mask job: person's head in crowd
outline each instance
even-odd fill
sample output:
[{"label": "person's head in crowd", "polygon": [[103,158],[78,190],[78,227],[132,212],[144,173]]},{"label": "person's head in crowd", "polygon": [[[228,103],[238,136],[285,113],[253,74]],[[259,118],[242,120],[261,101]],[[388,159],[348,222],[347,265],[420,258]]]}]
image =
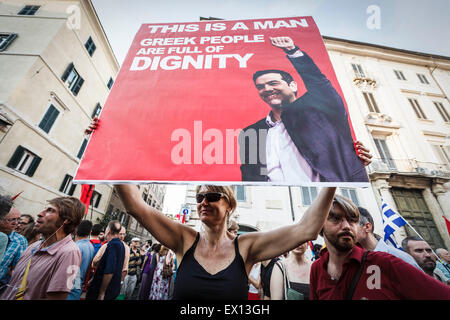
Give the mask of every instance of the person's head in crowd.
[{"label": "person's head in crowd", "polygon": [[120,233],[122,227],[119,221],[117,220],[113,220],[109,222],[107,227],[105,231],[105,235],[106,239],[108,242],[113,239],[116,238],[120,238],[119,232]]},{"label": "person's head in crowd", "polygon": [[230,219],[229,222],[228,227],[228,231],[236,236],[238,234],[239,226],[236,220],[234,219]]},{"label": "person's head in crowd", "polygon": [[145,250],[147,250],[152,247],[152,240],[150,239],[148,240],[147,241],[145,245]]},{"label": "person's head in crowd", "polygon": [[322,245],[317,243],[313,245],[313,250],[314,258],[318,258],[320,254],[321,248],[322,250]]},{"label": "person's head in crowd", "polygon": [[202,186],[197,186],[196,191],[197,211],[201,222],[207,227],[213,227],[219,224],[223,225],[228,230],[228,222],[237,206],[237,203],[234,190],[231,186],[223,186],[201,185]]},{"label": "person's head in crowd", "polygon": [[126,230],[124,226],[122,226],[119,233],[119,239],[122,241],[124,241],[126,234]]},{"label": "person's head in crowd", "polygon": [[437,250],[436,248],[436,253],[440,259],[447,263],[450,263],[450,255],[449,253],[446,249],[442,248],[438,248]]},{"label": "person's head in crowd", "polygon": [[41,235],[35,228],[35,222],[31,222],[33,223],[28,224],[24,227],[22,231],[22,235],[27,239],[28,245],[29,246],[33,243],[39,240],[40,240]]},{"label": "person's head in crowd", "polygon": [[0,220],[7,216],[10,211],[13,205],[13,203],[11,199],[12,198],[8,196],[0,195]]},{"label": "person's head in crowd", "polygon": [[359,219],[359,223],[357,227],[357,240],[362,246],[368,250],[372,250],[375,248],[369,248],[371,243],[376,243],[377,240],[374,234],[374,222],[373,218],[366,208],[358,207],[359,215],[360,213]]},{"label": "person's head in crowd", "polygon": [[355,204],[349,199],[340,195],[335,195],[330,212],[320,233],[320,235],[324,237],[326,245],[329,249],[332,248],[341,253],[350,251],[355,245],[357,241],[357,230],[359,222],[359,211]]},{"label": "person's head in crowd", "polygon": [[98,239],[102,242],[106,241],[106,238],[105,231],[101,231],[98,236]]},{"label": "person's head in crowd", "polygon": [[163,245],[160,246],[159,254],[160,256],[164,256],[168,254],[169,250],[170,249]]},{"label": "person's head in crowd", "polygon": [[76,238],[79,240],[88,238],[92,230],[93,226],[92,222],[88,220],[83,220],[79,225],[77,228],[76,233]]},{"label": "person's head in crowd", "polygon": [[91,233],[90,236],[95,239],[99,238],[100,233],[103,233],[103,226],[100,224],[94,224],[92,227]]},{"label": "person's head in crowd", "polygon": [[290,254],[292,254],[298,257],[303,256],[304,256],[305,253],[308,247],[308,243],[306,242],[302,244],[290,251]]},{"label": "person's head in crowd", "polygon": [[134,250],[137,250],[139,248],[140,244],[140,239],[138,237],[134,237],[131,241],[130,243],[130,247]]},{"label": "person's head in crowd", "polygon": [[15,231],[18,233],[23,234],[22,232],[25,226],[31,223],[34,223],[35,220],[34,220],[33,216],[32,216],[28,214],[22,214],[20,217],[18,224]]},{"label": "person's head in crowd", "polygon": [[436,258],[432,251],[432,250],[428,243],[422,239],[416,236],[410,236],[405,238],[402,242],[402,246],[403,250],[411,255],[416,261],[418,265],[422,268],[424,272],[432,276],[433,276],[433,272],[436,266]]},{"label": "person's head in crowd", "polygon": [[0,219],[0,232],[2,232],[8,235],[16,229],[20,218],[20,212],[17,208],[11,207],[8,213],[4,217]]},{"label": "person's head in crowd", "polygon": [[152,251],[156,253],[160,253],[159,252],[161,248],[161,244],[160,243],[156,243],[152,245]]},{"label": "person's head in crowd", "polygon": [[37,232],[42,233],[45,239],[50,236],[56,233],[59,239],[58,235],[65,236],[73,233],[84,217],[85,211],[85,205],[78,199],[74,197],[59,197],[48,201],[48,203],[42,211],[38,213],[35,228]]}]

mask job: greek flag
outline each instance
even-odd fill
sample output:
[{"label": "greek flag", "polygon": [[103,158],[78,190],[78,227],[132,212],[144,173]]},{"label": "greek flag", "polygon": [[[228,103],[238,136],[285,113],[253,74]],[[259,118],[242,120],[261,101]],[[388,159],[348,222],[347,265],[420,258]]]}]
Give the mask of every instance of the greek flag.
[{"label": "greek flag", "polygon": [[393,210],[382,200],[382,215],[384,231],[384,241],[389,244],[389,243],[396,248],[400,249],[398,245],[397,245],[393,236],[393,233],[401,227],[408,223],[397,213]]}]

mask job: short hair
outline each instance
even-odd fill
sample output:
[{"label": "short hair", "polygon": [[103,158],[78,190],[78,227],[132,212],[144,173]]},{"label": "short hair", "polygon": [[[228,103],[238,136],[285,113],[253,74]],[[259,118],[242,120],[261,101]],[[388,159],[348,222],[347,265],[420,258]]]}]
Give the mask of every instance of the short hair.
[{"label": "short hair", "polygon": [[87,220],[83,220],[79,225],[76,232],[77,236],[82,237],[87,237],[90,235],[93,225],[91,221]]},{"label": "short hair", "polygon": [[440,257],[442,253],[443,255],[444,251],[447,251],[448,252],[446,249],[442,248],[437,248],[435,252],[436,252],[436,254]]},{"label": "short hair", "polygon": [[94,236],[98,236],[101,232],[105,232],[102,230],[104,230],[102,225],[100,224],[94,224],[92,227],[91,235]]},{"label": "short hair", "polygon": [[62,221],[67,220],[67,223],[64,223],[64,231],[67,235],[73,233],[82,220],[85,214],[86,210],[85,206],[78,198],[72,197],[58,197],[48,201],[49,204],[53,205],[58,208],[59,212],[59,216]]},{"label": "short hair", "polygon": [[[348,221],[355,221],[355,222],[359,221],[360,214],[359,213],[358,207],[349,199],[343,196],[336,194],[335,194],[331,208],[329,214],[335,214],[335,206],[338,205],[344,212],[345,216]],[[323,235],[323,227],[319,233],[322,237]]]},{"label": "short hair", "polygon": [[0,218],[3,218],[7,216],[12,207],[13,203],[10,196],[6,196],[0,195]]},{"label": "short hair", "polygon": [[360,225],[363,226],[368,222],[372,225],[372,228],[371,233],[375,232],[374,231],[374,222],[372,217],[368,210],[362,207],[358,207],[359,213],[360,213],[359,222]]},{"label": "short hair", "polygon": [[158,252],[159,252],[161,248],[161,244],[159,243],[155,243],[154,245],[153,243],[152,249],[153,251]]},{"label": "short hair", "polygon": [[409,241],[426,241],[421,238],[417,236],[409,236],[405,238],[402,241],[401,245],[404,251],[406,252],[410,252],[409,245]]},{"label": "short hair", "polygon": [[19,217],[23,218],[21,217],[27,217],[29,219],[29,223],[33,223],[35,221],[33,217],[34,216],[32,216],[28,214],[23,214]]},{"label": "short hair", "polygon": [[283,80],[288,84],[289,84],[293,81],[294,81],[293,77],[287,72],[281,70],[273,69],[270,69],[266,70],[262,70],[258,71],[253,74],[253,81],[256,85],[256,79],[261,76],[265,74],[272,73],[276,73],[281,75],[282,79]]},{"label": "short hair", "polygon": [[196,187],[196,193],[198,193],[202,187],[206,188],[207,192],[218,192],[222,193],[226,195],[226,199],[231,208],[230,215],[233,213],[237,206],[236,196],[235,195],[234,188],[231,186],[224,186],[204,185],[200,185]]},{"label": "short hair", "polygon": [[120,221],[116,220],[112,220],[108,223],[108,227],[109,229],[111,234],[113,235],[117,235],[119,234],[122,227]]}]

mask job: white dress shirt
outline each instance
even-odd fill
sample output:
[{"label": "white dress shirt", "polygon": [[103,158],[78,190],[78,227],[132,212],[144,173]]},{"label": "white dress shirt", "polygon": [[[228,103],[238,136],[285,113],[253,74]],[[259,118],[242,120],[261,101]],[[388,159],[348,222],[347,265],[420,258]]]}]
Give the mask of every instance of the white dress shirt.
[{"label": "white dress shirt", "polygon": [[313,172],[313,171],[307,162],[298,150],[288,133],[282,121],[281,120],[275,123],[272,120],[271,116],[272,112],[270,112],[266,118],[266,121],[269,126],[266,143],[267,174],[270,182],[297,182],[301,181],[312,182],[316,182],[320,181],[318,174]]}]

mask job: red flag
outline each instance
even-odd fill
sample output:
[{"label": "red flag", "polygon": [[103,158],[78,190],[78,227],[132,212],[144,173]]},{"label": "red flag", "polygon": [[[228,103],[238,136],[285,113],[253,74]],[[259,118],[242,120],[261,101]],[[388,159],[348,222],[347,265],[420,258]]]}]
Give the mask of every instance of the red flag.
[{"label": "red flag", "polygon": [[11,196],[11,201],[13,201],[22,193],[24,192],[22,190],[21,192],[12,197]]},{"label": "red flag", "polygon": [[447,229],[450,236],[450,221],[448,220],[447,219],[444,215],[443,217],[446,223]]},{"label": "red flag", "polygon": [[85,214],[87,215],[90,203],[91,198],[93,193],[94,187],[94,185],[82,185],[81,195],[80,197],[80,201],[85,204],[86,208],[86,210]]}]

